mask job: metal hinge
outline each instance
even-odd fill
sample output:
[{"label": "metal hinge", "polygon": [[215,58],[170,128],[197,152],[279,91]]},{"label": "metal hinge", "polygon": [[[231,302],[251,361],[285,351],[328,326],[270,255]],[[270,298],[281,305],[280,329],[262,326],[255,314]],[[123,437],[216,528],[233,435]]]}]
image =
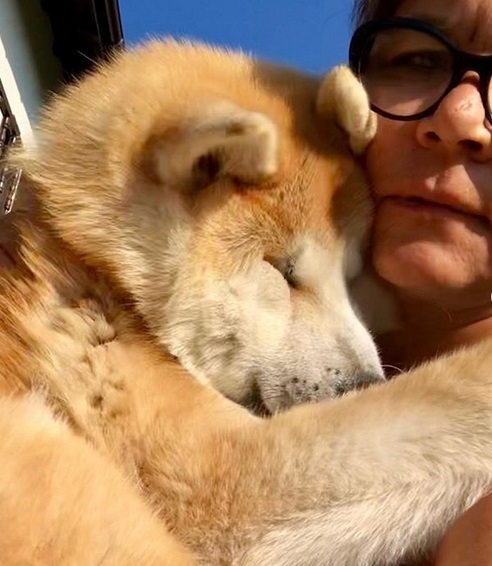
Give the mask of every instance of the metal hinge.
[{"label": "metal hinge", "polygon": [[0,216],[8,214],[12,210],[19,185],[21,176],[21,169],[17,167],[10,167],[2,164],[2,159],[8,147],[19,144],[21,140],[20,133],[17,123],[9,105],[5,91],[0,79]]}]

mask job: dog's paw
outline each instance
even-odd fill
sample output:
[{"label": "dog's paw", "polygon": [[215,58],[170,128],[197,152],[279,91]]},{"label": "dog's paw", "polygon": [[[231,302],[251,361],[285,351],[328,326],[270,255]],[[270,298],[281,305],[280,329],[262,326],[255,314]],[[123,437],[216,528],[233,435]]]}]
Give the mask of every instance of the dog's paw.
[{"label": "dog's paw", "polygon": [[325,116],[333,116],[337,122],[348,134],[351,148],[356,155],[363,153],[376,134],[376,115],[372,112],[367,94],[363,86],[347,66],[342,65],[336,67],[326,75],[322,83],[318,94],[317,107],[319,114]]}]

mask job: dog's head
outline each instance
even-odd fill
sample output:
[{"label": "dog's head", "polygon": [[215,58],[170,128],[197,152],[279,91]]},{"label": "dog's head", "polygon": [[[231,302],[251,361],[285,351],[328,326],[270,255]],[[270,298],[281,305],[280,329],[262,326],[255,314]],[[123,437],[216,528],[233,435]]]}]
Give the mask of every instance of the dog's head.
[{"label": "dog's head", "polygon": [[374,343],[354,310],[346,286],[359,269],[362,244],[373,212],[364,180],[351,151],[362,151],[374,134],[374,124],[363,89],[346,68],[339,68],[322,81],[211,47],[170,42],[154,43],[122,56],[57,99],[41,121],[37,149],[26,168],[41,193],[42,202],[56,231],[90,262],[103,267],[129,293],[154,336],[196,376],[208,380],[224,394],[241,403],[250,403],[257,393],[271,412],[299,402],[328,398],[379,379],[382,373]]}]

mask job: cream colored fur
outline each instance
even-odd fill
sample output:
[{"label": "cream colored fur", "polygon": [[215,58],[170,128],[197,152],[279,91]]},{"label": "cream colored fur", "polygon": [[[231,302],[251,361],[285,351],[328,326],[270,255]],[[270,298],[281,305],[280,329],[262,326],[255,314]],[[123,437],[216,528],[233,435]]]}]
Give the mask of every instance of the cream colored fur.
[{"label": "cream colored fur", "polygon": [[[430,550],[453,519],[492,487],[492,347],[487,343],[430,364],[396,380],[327,401],[321,400],[380,379],[381,369],[373,343],[351,304],[346,284],[360,269],[360,250],[372,212],[365,182],[349,148],[360,152],[375,133],[365,93],[346,69],[338,68],[322,83],[298,73],[204,46],[158,42],[122,56],[54,101],[41,120],[36,150],[12,158],[21,163],[37,203],[21,226],[23,264],[2,283],[0,302],[0,430],[2,435],[0,489],[1,564],[114,564],[280,566],[307,564],[333,566],[388,565]],[[253,404],[257,395],[274,415],[260,419],[229,399]]]}]

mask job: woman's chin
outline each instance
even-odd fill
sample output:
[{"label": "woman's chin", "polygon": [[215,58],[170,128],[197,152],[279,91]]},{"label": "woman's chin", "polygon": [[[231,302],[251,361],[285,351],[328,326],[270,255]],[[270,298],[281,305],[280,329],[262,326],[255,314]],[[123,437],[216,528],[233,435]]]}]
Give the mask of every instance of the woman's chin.
[{"label": "woman's chin", "polygon": [[394,240],[388,241],[377,241],[373,247],[373,264],[376,271],[381,277],[401,292],[408,293],[441,304],[446,303],[446,294],[455,297],[457,293],[463,293],[463,300],[466,301],[466,296],[479,286],[487,279],[486,271],[490,272],[488,277],[492,280],[492,269],[490,256],[485,257],[482,263],[465,253],[461,246],[452,246],[448,241],[445,246],[438,242],[425,240],[409,242],[398,242]]}]

